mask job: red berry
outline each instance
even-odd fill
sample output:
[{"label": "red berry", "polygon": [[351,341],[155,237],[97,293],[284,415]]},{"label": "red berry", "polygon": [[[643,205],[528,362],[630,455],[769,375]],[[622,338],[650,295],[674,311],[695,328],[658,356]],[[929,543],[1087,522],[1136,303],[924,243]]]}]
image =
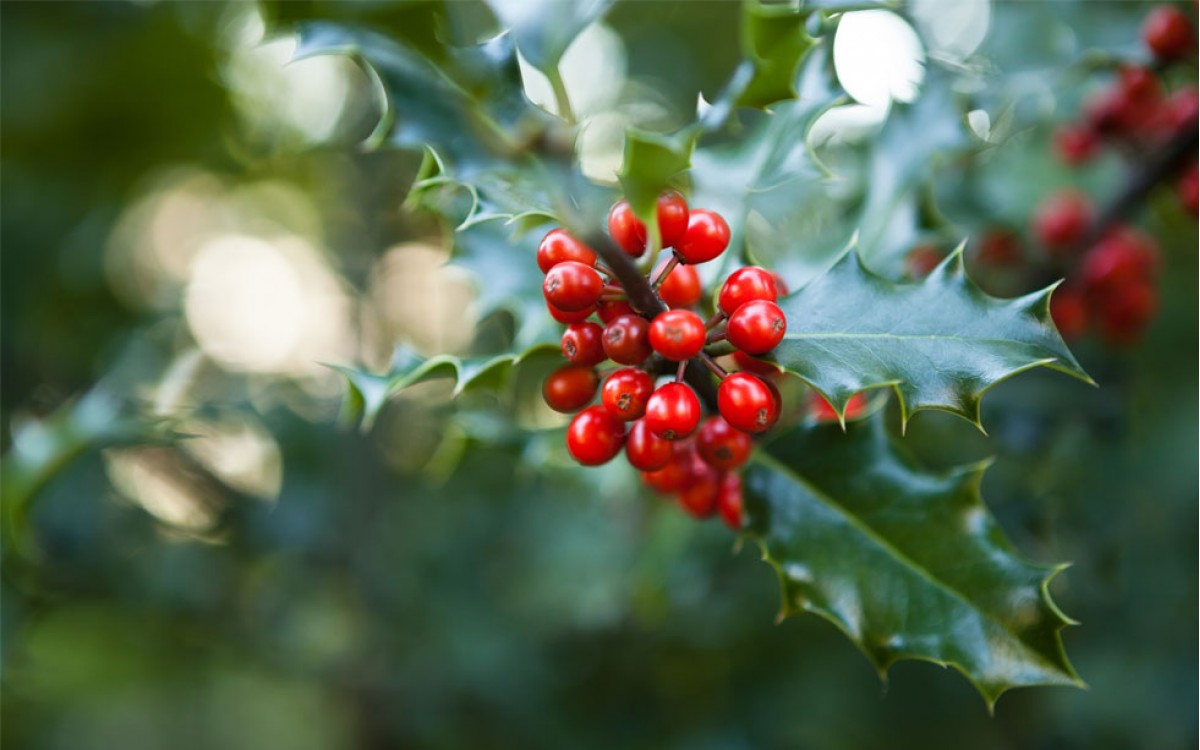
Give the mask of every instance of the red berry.
[{"label": "red berry", "polygon": [[637,315],[622,315],[615,318],[605,327],[602,342],[606,355],[618,363],[628,365],[637,365],[644,361],[651,353],[649,338],[649,322]]},{"label": "red berry", "polygon": [[598,309],[595,305],[576,311],[569,312],[558,309],[552,304],[547,301],[547,307],[552,317],[558,322],[566,325],[583,322],[593,313]]},{"label": "red berry", "polygon": [[659,492],[668,493],[677,491],[686,486],[691,479],[694,464],[699,464],[698,458],[695,454],[691,441],[683,441],[673,442],[667,441],[672,447],[672,456],[669,462],[660,469],[643,473],[642,477],[646,484]]},{"label": "red berry", "polygon": [[668,440],[679,440],[692,434],[698,426],[701,416],[700,403],[692,389],[684,383],[672,382],[659,387],[650,397],[647,403],[645,414],[645,421],[649,429],[655,434]]},{"label": "red berry", "polygon": [[563,261],[553,266],[546,275],[543,284],[543,291],[546,299],[549,303],[563,311],[576,312],[596,305],[603,291],[604,283],[595,269],[576,261]]},{"label": "red berry", "polygon": [[777,272],[772,272],[775,283],[777,298],[785,296],[790,292],[788,286],[782,277]]},{"label": "red berry", "polygon": [[1073,166],[1085,163],[1095,156],[1100,146],[1100,140],[1098,135],[1090,126],[1073,124],[1064,126],[1057,130],[1054,136],[1055,148],[1060,159],[1065,163]]},{"label": "red berry", "polygon": [[686,360],[698,355],[705,345],[707,332],[703,320],[695,313],[689,310],[670,310],[657,315],[650,324],[649,338],[652,348],[666,359],[677,362]]},{"label": "red berry", "polygon": [[631,305],[626,300],[603,300],[598,303],[596,312],[598,316],[605,324],[609,323],[616,318],[622,315],[632,315],[636,314]]},{"label": "red berry", "polygon": [[1085,297],[1082,291],[1073,287],[1062,286],[1055,290],[1052,294],[1050,302],[1050,312],[1056,327],[1064,339],[1073,340],[1082,337],[1086,332],[1089,321],[1089,312]]},{"label": "red berry", "polygon": [[542,391],[545,402],[556,411],[564,413],[573,413],[589,403],[594,396],[599,384],[599,377],[593,368],[568,365],[559,368],[550,374],[543,383]]},{"label": "red berry", "polygon": [[570,325],[564,333],[561,342],[561,349],[567,360],[576,365],[589,366],[599,364],[607,358],[602,344],[603,328],[598,324],[591,322],[583,322]]},{"label": "red berry", "polygon": [[779,417],[779,404],[766,383],[758,378],[747,373],[737,372],[728,375],[723,379],[718,389],[718,407],[721,415],[734,427],[745,432],[758,433],[770,428]]},{"label": "red berry", "polygon": [[1173,93],[1165,105],[1167,124],[1172,133],[1187,129],[1195,131],[1197,124],[1197,119],[1200,115],[1200,96],[1195,86],[1186,86]]},{"label": "red berry", "polygon": [[580,262],[588,266],[593,266],[596,260],[595,252],[564,230],[560,228],[550,231],[542,240],[537,249],[537,263],[542,272],[546,273],[556,264],[568,260]]},{"label": "red berry", "polygon": [[641,418],[645,412],[647,402],[654,389],[654,378],[644,370],[632,367],[626,367],[617,370],[607,377],[602,389],[601,401],[611,414],[623,421],[629,421]]},{"label": "red berry", "polygon": [[1085,254],[1080,265],[1080,276],[1088,296],[1102,296],[1118,286],[1131,280],[1149,278],[1156,272],[1159,262],[1159,253],[1155,241],[1146,234],[1128,227],[1122,227],[1108,234]]},{"label": "red berry", "polygon": [[1144,279],[1135,279],[1111,290],[1097,304],[1098,328],[1105,339],[1115,345],[1129,345],[1137,342],[1146,327],[1156,314],[1158,307],[1158,294],[1152,283]]},{"label": "red berry", "polygon": [[693,469],[693,474],[689,482],[676,495],[679,505],[692,516],[699,519],[710,517],[716,512],[720,482],[720,474],[714,469],[701,462],[699,467]]},{"label": "red berry", "polygon": [[718,296],[718,305],[725,314],[730,315],[744,303],[754,300],[766,300],[772,302],[777,301],[777,287],[774,274],[762,268],[752,266],[740,268],[731,273],[722,286]]},{"label": "red berry", "polygon": [[662,283],[659,288],[659,295],[664,303],[671,308],[691,307],[700,301],[703,291],[698,274],[694,267],[683,264],[677,264]]},{"label": "red berry", "polygon": [[626,458],[634,468],[644,472],[654,472],[664,469],[671,461],[674,455],[673,443],[658,436],[649,430],[644,420],[638,420],[631,425],[625,446]]},{"label": "red berry", "polygon": [[1051,251],[1061,251],[1069,248],[1083,237],[1092,218],[1093,210],[1091,202],[1085,195],[1073,190],[1062,190],[1044,199],[1033,217],[1034,231],[1039,240]]},{"label": "red berry", "polygon": [[733,352],[733,357],[738,366],[739,370],[749,372],[761,376],[773,376],[778,375],[782,372],[782,368],[777,364],[758,359],[742,351],[738,350]]},{"label": "red berry", "polygon": [[735,531],[741,531],[743,523],[743,502],[742,481],[740,475],[735,472],[730,472],[723,475],[720,482],[717,498],[717,510],[724,523],[731,529]]},{"label": "red berry", "polygon": [[1021,256],[1021,249],[1019,239],[1015,232],[1000,228],[993,228],[985,232],[980,243],[978,255],[980,262],[992,266],[1006,266],[1011,265],[1019,261]]},{"label": "red berry", "polygon": [[611,209],[608,218],[608,227],[610,235],[615,243],[626,253],[634,258],[641,257],[646,251],[646,231],[643,222],[637,218],[628,201],[620,200]]},{"label": "red berry", "polygon": [[[819,393],[812,391],[809,396],[808,411],[811,418],[819,422],[831,422],[838,421],[838,415],[833,406]],[[852,396],[847,402],[844,412],[845,419],[855,419],[862,416],[867,406],[867,399],[865,393],[859,393]]]},{"label": "red berry", "polygon": [[683,236],[675,245],[675,253],[684,263],[695,264],[706,262],[719,256],[727,248],[730,237],[730,230],[724,219],[716,212],[704,209],[697,209],[690,212],[686,231]]},{"label": "red berry", "polygon": [[1147,17],[1142,28],[1143,39],[1148,47],[1159,59],[1168,61],[1187,57],[1194,48],[1196,43],[1194,31],[1187,16],[1176,7],[1164,4],[1156,6]]},{"label": "red berry", "polygon": [[944,259],[943,253],[935,246],[928,244],[922,244],[913,248],[908,254],[905,260],[905,266],[906,274],[914,280],[921,279],[929,275]]},{"label": "red berry", "polygon": [[727,470],[739,467],[748,459],[753,446],[750,436],[741,430],[736,429],[720,416],[712,416],[705,420],[700,427],[696,437],[696,449],[701,458],[711,466],[718,469]]},{"label": "red berry", "polygon": [[775,348],[782,340],[786,332],[787,324],[786,317],[780,308],[773,302],[765,300],[753,300],[738,307],[729,318],[726,328],[726,337],[732,345],[749,354],[756,355],[763,354]]},{"label": "red berry", "polygon": [[658,199],[656,209],[656,215],[659,226],[661,238],[662,247],[674,247],[684,235],[688,227],[689,209],[685,199],[678,192],[670,191],[661,195]]},{"label": "red berry", "polygon": [[583,410],[573,419],[567,430],[566,438],[568,451],[578,463],[588,466],[600,465],[610,460],[620,452],[624,438],[624,423],[612,416],[602,405],[594,405]]},{"label": "red berry", "polygon": [[1200,171],[1194,163],[1180,176],[1177,186],[1177,193],[1180,204],[1183,209],[1195,218],[1200,212]]}]

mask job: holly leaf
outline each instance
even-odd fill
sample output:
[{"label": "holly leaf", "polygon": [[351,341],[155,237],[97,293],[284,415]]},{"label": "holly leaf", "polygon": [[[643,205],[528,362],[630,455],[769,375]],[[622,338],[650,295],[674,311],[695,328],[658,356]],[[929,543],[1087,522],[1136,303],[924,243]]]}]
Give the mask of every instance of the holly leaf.
[{"label": "holly leaf", "polygon": [[885,680],[889,666],[900,659],[924,660],[958,669],[981,692],[991,711],[998,696],[1010,688],[1039,685],[1083,686],[1064,653],[1060,631],[1073,622],[1058,609],[1048,593],[1048,582],[1066,566],[1035,565],[1020,558],[984,505],[979,489],[986,463],[936,473],[923,469],[893,445],[879,416],[850,426],[844,435],[833,425],[796,429],[770,444],[745,473],[745,496],[749,530],[781,578],[783,617],[809,611],[830,621],[860,648]]},{"label": "holly leaf", "polygon": [[488,4],[504,26],[510,29],[523,56],[535,67],[548,74],[556,68],[563,54],[577,35],[591,23],[602,16],[612,4],[613,0],[517,0],[487,0]]},{"label": "holly leaf", "polygon": [[796,94],[794,81],[797,68],[801,59],[815,41],[804,30],[811,11],[796,9],[786,5],[764,3],[760,0],[751,0],[743,5],[742,46],[747,65],[751,72],[737,99],[738,106],[762,107],[777,101],[794,98]]},{"label": "holly leaf", "polygon": [[623,162],[617,176],[633,211],[650,226],[656,225],[653,219],[658,196],[671,185],[672,180],[688,169],[697,134],[696,128],[689,128],[670,135],[664,135],[633,128],[626,133]]},{"label": "holly leaf", "polygon": [[957,413],[980,427],[979,412],[982,395],[999,382],[1033,367],[1046,366],[1092,383],[1065,345],[1049,316],[1049,300],[1054,286],[1014,299],[990,298],[965,276],[961,245],[921,283],[899,284],[872,273],[854,252],[849,252],[826,273],[779,302],[788,319],[788,330],[772,358],[818,390],[841,415],[851,395],[866,389],[890,386],[898,393],[903,425],[917,410],[936,409]]}]

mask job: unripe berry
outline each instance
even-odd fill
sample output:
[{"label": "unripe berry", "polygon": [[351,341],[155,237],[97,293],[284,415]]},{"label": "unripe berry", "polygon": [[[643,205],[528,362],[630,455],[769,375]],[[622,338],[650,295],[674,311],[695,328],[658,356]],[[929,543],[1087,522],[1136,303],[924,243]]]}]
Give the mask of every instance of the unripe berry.
[{"label": "unripe berry", "polygon": [[1157,58],[1167,61],[1185,58],[1194,50],[1196,42],[1194,31],[1190,22],[1186,15],[1175,6],[1163,4],[1152,9],[1142,27],[1143,40]]},{"label": "unripe berry", "polygon": [[730,237],[730,230],[724,219],[716,212],[704,209],[697,209],[690,212],[686,231],[682,237],[675,245],[675,253],[684,263],[695,264],[706,262],[719,256],[727,248]]},{"label": "unripe berry", "polygon": [[564,311],[575,312],[596,305],[603,291],[604,283],[595,269],[576,261],[563,261],[553,266],[546,275],[543,284],[543,290],[546,300],[552,305]]},{"label": "unripe berry", "polygon": [[722,416],[712,416],[704,421],[697,432],[695,444],[697,452],[706,463],[715,468],[723,470],[730,470],[741,466],[748,458],[753,447],[751,438],[748,434],[733,427]]},{"label": "unripe berry", "polygon": [[626,367],[617,370],[607,377],[602,389],[601,401],[611,414],[624,422],[641,418],[645,412],[647,402],[654,389],[654,378],[648,373],[635,367]]},{"label": "unripe berry", "polygon": [[694,267],[684,264],[677,264],[671,271],[659,287],[659,295],[664,303],[671,308],[679,308],[690,307],[697,304],[701,299],[703,292],[699,276]]},{"label": "unripe berry", "polygon": [[603,328],[598,324],[591,322],[583,322],[570,325],[564,333],[561,342],[561,349],[567,360],[576,365],[591,366],[601,363],[607,358],[602,344]]},{"label": "unripe berry", "polygon": [[1039,240],[1052,252],[1059,252],[1068,249],[1082,238],[1092,218],[1093,212],[1091,201],[1083,194],[1073,190],[1064,190],[1053,194],[1042,201],[1033,218],[1034,231]]},{"label": "unripe berry", "polygon": [[777,287],[774,274],[762,268],[751,266],[738,269],[731,273],[722,286],[718,296],[718,306],[726,315],[730,315],[744,303],[754,300],[766,300],[772,302],[777,301]]},{"label": "unripe berry", "polygon": [[726,328],[726,337],[732,345],[749,354],[756,355],[764,354],[775,348],[782,340],[786,332],[787,324],[786,317],[777,304],[766,300],[753,300],[740,306],[729,318]]},{"label": "unripe berry", "polygon": [[608,357],[621,364],[630,365],[637,365],[644,361],[651,353],[651,347],[649,341],[649,322],[637,315],[621,315],[609,322],[605,328],[602,341],[604,350]]},{"label": "unripe berry", "polygon": [[567,430],[566,438],[568,450],[574,459],[582,465],[591,466],[603,464],[615,457],[621,450],[624,438],[624,424],[614,417],[601,405],[594,405],[583,410],[573,419]]},{"label": "unripe berry", "polygon": [[741,531],[743,524],[743,503],[742,481],[740,475],[735,472],[730,472],[723,475],[721,479],[717,499],[717,509],[723,522],[731,529],[735,531]]},{"label": "unripe berry", "polygon": [[[644,420],[638,420],[631,425],[625,444],[626,457],[631,466],[643,472],[654,472],[664,469],[671,461],[674,455],[674,443],[658,436],[649,430]],[[685,483],[680,478],[679,485]]]},{"label": "unripe berry", "polygon": [[543,397],[548,406],[556,411],[564,413],[573,413],[585,406],[593,399],[599,384],[599,377],[595,370],[589,367],[567,365],[557,369],[546,378],[542,386]]},{"label": "unripe berry", "polygon": [[698,355],[705,345],[706,333],[704,322],[696,313],[688,310],[670,310],[660,314],[650,323],[649,340],[652,348],[666,359],[677,362],[686,360]]},{"label": "unripe berry", "polygon": [[550,231],[542,240],[537,249],[537,262],[540,269],[543,273],[548,272],[557,263],[569,260],[576,261],[588,266],[593,266],[596,260],[596,253],[563,229],[559,228]]},{"label": "unripe berry", "polygon": [[645,421],[649,429],[655,434],[668,440],[679,440],[692,434],[698,425],[701,417],[701,407],[695,394],[689,386],[683,383],[673,382],[659,387],[650,397],[646,405]]},{"label": "unripe berry", "polygon": [[779,403],[766,384],[758,378],[747,373],[738,372],[730,374],[723,379],[718,389],[718,407],[721,414],[732,426],[745,432],[758,433],[770,428],[779,417]]}]

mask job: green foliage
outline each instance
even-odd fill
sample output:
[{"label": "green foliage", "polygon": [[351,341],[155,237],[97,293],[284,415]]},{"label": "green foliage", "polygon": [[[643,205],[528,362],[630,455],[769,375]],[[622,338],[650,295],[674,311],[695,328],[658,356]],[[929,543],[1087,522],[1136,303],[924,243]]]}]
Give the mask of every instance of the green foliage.
[{"label": "green foliage", "polygon": [[904,425],[913,413],[923,409],[941,409],[958,414],[978,424],[982,394],[1002,380],[1035,367],[1047,366],[1091,383],[1054,328],[1049,311],[1050,288],[1008,301],[987,296],[965,276],[961,247],[922,282],[907,284],[892,283],[866,269],[856,253],[850,251],[829,271],[780,303],[789,323],[783,342],[773,351],[773,359],[817,388],[841,414],[850,397],[864,389],[891,386],[898,395]]},{"label": "green foliage", "polygon": [[991,707],[1003,691],[1025,685],[1081,685],[1063,650],[1058,631],[1072,622],[1053,604],[1046,589],[1050,578],[1063,568],[1032,565],[1021,560],[983,504],[979,489],[985,467],[977,464],[936,474],[922,469],[894,448],[878,416],[839,433],[836,425],[794,431],[775,440],[746,476],[749,527],[782,580],[782,616],[810,611],[827,619],[857,644],[881,673],[899,659],[922,659],[958,669],[978,688]]}]

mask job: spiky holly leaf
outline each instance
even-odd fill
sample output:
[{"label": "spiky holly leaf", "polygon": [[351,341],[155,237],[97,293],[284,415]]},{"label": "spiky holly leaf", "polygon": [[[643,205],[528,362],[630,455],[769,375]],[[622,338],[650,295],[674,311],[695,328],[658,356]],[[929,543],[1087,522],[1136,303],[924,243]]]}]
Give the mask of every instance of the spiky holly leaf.
[{"label": "spiky holly leaf", "polygon": [[739,106],[762,107],[777,101],[795,97],[795,73],[801,59],[815,41],[805,32],[805,25],[811,12],[809,8],[797,9],[786,5],[765,3],[760,0],[752,0],[743,4],[742,39],[743,54],[751,72],[744,88],[738,95]]},{"label": "spiky holly leaf", "polygon": [[984,505],[979,490],[984,464],[937,473],[924,470],[894,446],[882,426],[882,415],[850,426],[844,435],[835,425],[796,429],[770,444],[744,476],[748,528],[781,578],[783,616],[812,611],[841,629],[867,656],[883,677],[891,664],[902,659],[926,660],[959,670],[977,687],[991,708],[1000,694],[1014,687],[1041,685],[1083,686],[1064,653],[1059,631],[1072,622],[1056,607],[1047,590],[1048,583],[1064,566],[1035,565],[1020,558]]},{"label": "spiky holly leaf", "polygon": [[1052,324],[1048,303],[1053,286],[1012,300],[989,297],[965,276],[961,246],[920,283],[898,284],[870,272],[851,251],[825,273],[779,303],[787,316],[788,331],[771,358],[815,387],[841,413],[850,397],[865,389],[889,386],[899,395],[903,422],[920,409],[940,409],[958,414],[978,425],[981,396],[991,387],[1010,376],[1037,366],[1049,367],[1090,382]]},{"label": "spiky holly leaf", "polygon": [[535,67],[545,72],[552,72],[557,66],[560,59],[577,35],[591,23],[602,16],[614,0],[574,0],[570,3],[559,0],[486,0],[503,25],[510,29],[523,56]]},{"label": "spiky holly leaf", "polygon": [[670,135],[663,135],[632,128],[626,134],[623,161],[618,176],[626,198],[636,214],[643,218],[652,229],[656,226],[653,217],[658,196],[670,186],[672,179],[688,169],[698,130],[689,128]]}]

